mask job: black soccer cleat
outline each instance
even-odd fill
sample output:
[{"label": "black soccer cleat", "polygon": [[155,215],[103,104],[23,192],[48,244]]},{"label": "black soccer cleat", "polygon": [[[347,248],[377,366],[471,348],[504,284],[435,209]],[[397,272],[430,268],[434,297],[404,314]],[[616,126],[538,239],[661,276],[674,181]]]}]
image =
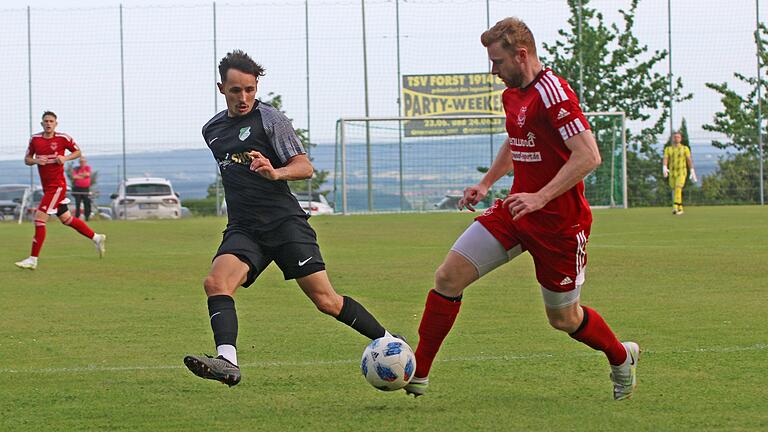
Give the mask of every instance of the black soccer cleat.
[{"label": "black soccer cleat", "polygon": [[184,359],[184,363],[189,370],[196,375],[202,378],[218,381],[231,387],[237,385],[241,379],[240,368],[230,362],[222,356],[214,357],[207,355],[203,356],[187,355]]}]

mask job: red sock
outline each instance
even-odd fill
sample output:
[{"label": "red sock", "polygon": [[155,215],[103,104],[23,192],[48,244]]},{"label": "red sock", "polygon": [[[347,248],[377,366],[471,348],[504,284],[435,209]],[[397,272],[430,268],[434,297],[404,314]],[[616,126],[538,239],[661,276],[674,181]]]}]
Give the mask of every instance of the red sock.
[{"label": "red sock", "polygon": [[419,334],[419,342],[415,354],[417,367],[414,376],[423,378],[428,376],[433,361],[443,341],[452,327],[458,314],[461,305],[461,301],[451,301],[431,290],[428,294],[424,311],[418,332]]},{"label": "red sock", "polygon": [[94,231],[90,228],[89,228],[87,224],[81,220],[75,217],[71,217],[71,218],[63,222],[66,225],[70,226],[84,236],[88,237],[91,240],[94,236]]},{"label": "red sock", "polygon": [[38,257],[44,241],[46,236],[46,222],[41,220],[36,219],[34,223],[35,223],[35,233],[32,244],[31,256]]},{"label": "red sock", "polygon": [[571,337],[583,343],[596,350],[603,351],[612,365],[621,365],[626,359],[626,351],[624,347],[601,316],[594,310],[585,306],[581,306],[583,310],[584,316],[581,326],[574,332],[570,334]]}]

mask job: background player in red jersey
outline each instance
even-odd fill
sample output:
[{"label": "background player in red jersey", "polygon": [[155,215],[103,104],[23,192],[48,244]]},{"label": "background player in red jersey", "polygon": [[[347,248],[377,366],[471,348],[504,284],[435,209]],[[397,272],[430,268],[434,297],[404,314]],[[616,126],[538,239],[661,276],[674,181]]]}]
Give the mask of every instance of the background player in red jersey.
[{"label": "background player in red jersey", "polygon": [[[101,258],[105,252],[105,242],[106,236],[102,234],[95,234],[87,224],[78,218],[72,216],[67,207],[69,201],[66,197],[67,186],[64,174],[64,165],[66,161],[77,159],[81,153],[77,145],[71,137],[65,134],[56,132],[57,122],[56,114],[47,110],[42,117],[43,132],[37,133],[31,137],[25,159],[27,165],[38,165],[39,174],[44,193],[43,197],[35,214],[35,233],[32,243],[31,256],[14,264],[20,268],[33,270],[37,268],[38,257],[46,235],[46,224],[50,214],[56,214],[62,223],[69,226],[93,241]],[[69,154],[65,155],[67,149]]]},{"label": "background player in red jersey", "polygon": [[507,86],[502,97],[505,109],[508,137],[489,170],[477,185],[466,188],[458,207],[473,210],[495,182],[514,168],[514,181],[509,195],[484,212],[457,240],[435,275],[435,288],[429,292],[419,329],[419,341],[416,353],[417,366],[413,380],[404,390],[418,397],[426,392],[431,365],[443,341],[449,332],[458,314],[464,289],[474,281],[525,251],[532,255],[550,325],[591,347],[604,352],[611,363],[614,398],[618,400],[630,397],[636,385],[636,365],[640,349],[635,342],[620,342],[600,315],[594,310],[579,304],[580,291],[585,279],[586,247],[592,220],[590,208],[583,194],[583,178],[600,164],[601,160],[597,145],[575,95],[567,82],[542,65],[537,57],[534,38],[528,27],[517,18],[505,18],[480,36],[492,64],[492,70]]}]

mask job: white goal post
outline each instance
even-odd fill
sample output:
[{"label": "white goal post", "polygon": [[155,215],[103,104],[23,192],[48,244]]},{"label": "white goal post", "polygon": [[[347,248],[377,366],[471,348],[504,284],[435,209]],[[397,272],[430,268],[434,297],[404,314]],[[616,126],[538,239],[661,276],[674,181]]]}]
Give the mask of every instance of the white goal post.
[{"label": "white goal post", "polygon": [[[463,188],[478,181],[484,168],[489,167],[506,137],[503,115],[453,115],[417,117],[354,117],[342,118],[337,121],[333,192],[331,197],[342,214],[359,213],[447,210]],[[585,178],[585,194],[592,207],[627,208],[626,115],[622,112],[586,112],[586,116],[591,126],[601,152],[603,164]],[[497,182],[492,192],[501,193],[511,185],[509,179],[503,178]]]}]

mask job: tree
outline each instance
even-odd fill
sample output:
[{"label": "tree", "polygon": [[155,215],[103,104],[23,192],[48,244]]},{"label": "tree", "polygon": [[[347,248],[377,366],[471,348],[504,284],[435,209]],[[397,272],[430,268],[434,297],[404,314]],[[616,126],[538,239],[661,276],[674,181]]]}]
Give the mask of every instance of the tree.
[{"label": "tree", "polygon": [[[560,39],[551,44],[543,43],[546,54],[541,56],[557,73],[566,78],[579,96],[584,111],[621,111],[625,113],[627,120],[643,122],[647,125],[637,132],[627,129],[628,192],[630,205],[659,205],[666,202],[668,195],[661,170],[661,154],[656,146],[659,135],[663,133],[669,114],[665,108],[671,99],[678,102],[690,99],[692,95],[683,93],[681,78],[677,79],[669,96],[667,75],[659,73],[656,69],[668,54],[666,50],[650,52],[648,46],[641,43],[633,33],[636,9],[640,0],[632,0],[628,10],[618,10],[623,20],[621,28],[615,23],[606,25],[602,14],[589,6],[589,0],[568,0],[571,16],[568,21],[570,28],[559,30]],[[599,118],[592,125],[600,142],[600,129],[609,129],[600,123]],[[597,170],[609,170],[610,166],[604,165]]]},{"label": "tree", "polygon": [[[705,198],[717,202],[759,202],[759,189],[760,185],[759,170],[759,162],[757,97],[758,85],[763,96],[768,92],[768,81],[761,79],[759,83],[756,77],[752,77],[736,72],[734,77],[746,85],[750,90],[745,96],[730,88],[728,83],[706,83],[706,86],[720,94],[723,107],[722,111],[715,113],[713,123],[702,126],[705,130],[722,133],[727,137],[727,141],[712,140],[712,145],[718,148],[735,150],[736,154],[727,155],[718,162],[718,171],[704,178],[702,186]],[[760,64],[763,70],[768,62],[768,54],[765,49],[768,35],[768,28],[761,23],[753,35],[760,54]],[[762,95],[760,102],[761,113],[765,113],[766,101]],[[766,134],[763,130],[763,145],[765,146]],[[764,70],[761,76],[768,72]]]},{"label": "tree", "polygon": [[[318,191],[325,182],[329,174],[327,170],[318,171],[316,169],[311,179],[312,192]],[[282,108],[282,99],[281,95],[276,95],[271,92],[266,96],[269,98],[263,101],[285,114]],[[311,143],[308,138],[308,131],[305,129],[295,129],[296,133],[305,149],[310,151],[310,148],[318,144]],[[290,189],[295,192],[307,192],[310,184],[307,180],[289,181]],[[217,174],[217,180],[209,185],[207,190],[208,198],[215,197],[216,193],[217,181],[220,192],[224,190],[221,185],[221,178]]]},{"label": "tree", "polygon": [[[701,179],[703,196],[707,203],[719,204],[738,203],[759,203],[759,176],[758,157],[748,153],[742,153],[723,158],[718,162],[718,168],[716,172]],[[764,187],[768,187],[768,184],[764,183]]]},{"label": "tree", "polygon": [[[703,125],[705,130],[724,134],[730,141],[724,142],[713,140],[711,145],[723,149],[730,149],[755,155],[759,153],[758,142],[757,105],[756,101],[757,97],[758,83],[756,77],[749,77],[737,72],[733,76],[751,89],[745,97],[729,87],[729,83],[706,83],[706,86],[720,94],[723,110],[715,114],[712,124]],[[764,24],[760,24],[754,35],[755,42],[759,49],[761,66],[763,70],[762,75],[765,76],[766,70],[765,66],[768,62],[768,53],[765,49],[768,30]],[[760,86],[762,96],[760,102],[762,115],[766,115],[766,101],[764,97],[768,89],[768,81],[761,79]],[[763,145],[765,145],[765,131],[763,131]]]}]

